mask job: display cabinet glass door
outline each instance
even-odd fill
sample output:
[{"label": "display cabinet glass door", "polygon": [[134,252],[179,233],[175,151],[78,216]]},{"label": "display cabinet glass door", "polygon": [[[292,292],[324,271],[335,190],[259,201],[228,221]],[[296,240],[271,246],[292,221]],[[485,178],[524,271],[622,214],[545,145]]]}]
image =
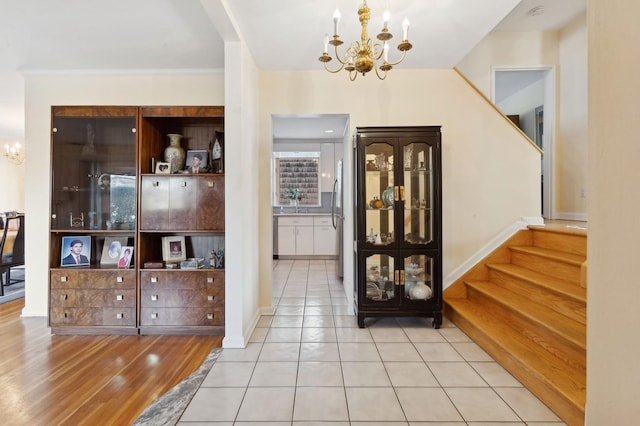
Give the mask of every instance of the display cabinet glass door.
[{"label": "display cabinet glass door", "polygon": [[55,116],[53,124],[52,185],[52,229],[82,228],[89,229],[133,229],[136,221],[136,117],[59,117]]},{"label": "display cabinet glass door", "polygon": [[398,287],[395,285],[397,277],[399,280],[399,274],[395,267],[394,258],[388,254],[374,253],[365,256],[365,260],[364,264],[365,268],[365,283],[366,288],[364,292],[365,296],[363,303],[371,304],[380,303],[391,303],[398,304],[399,298]]},{"label": "display cabinet glass door", "polygon": [[366,161],[364,189],[364,196],[367,201],[365,208],[365,222],[366,242],[382,246],[393,244],[395,240],[395,228],[394,224],[395,218],[396,183],[394,177],[394,147],[391,143],[377,142],[366,145],[364,155]]},{"label": "display cabinet glass door", "polygon": [[433,174],[434,176],[433,146],[423,142],[412,142],[403,145],[403,186],[401,191],[404,207],[404,242],[411,244],[428,244],[433,242],[434,236],[433,229],[434,187]]},{"label": "display cabinet glass door", "polygon": [[401,272],[403,287],[403,300],[409,300],[418,303],[428,301],[434,297],[434,281],[435,271],[434,269],[435,259],[426,254],[411,254],[403,258],[403,271]]}]

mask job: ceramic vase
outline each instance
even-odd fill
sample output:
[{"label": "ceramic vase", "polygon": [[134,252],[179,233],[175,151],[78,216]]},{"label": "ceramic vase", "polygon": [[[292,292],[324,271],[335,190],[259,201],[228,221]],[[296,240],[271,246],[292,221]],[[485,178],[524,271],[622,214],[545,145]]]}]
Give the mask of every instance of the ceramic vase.
[{"label": "ceramic vase", "polygon": [[169,146],[166,147],[164,153],[164,161],[170,163],[170,172],[175,173],[180,170],[184,170],[186,156],[185,151],[180,144],[183,135],[177,134],[168,134],[169,142]]}]

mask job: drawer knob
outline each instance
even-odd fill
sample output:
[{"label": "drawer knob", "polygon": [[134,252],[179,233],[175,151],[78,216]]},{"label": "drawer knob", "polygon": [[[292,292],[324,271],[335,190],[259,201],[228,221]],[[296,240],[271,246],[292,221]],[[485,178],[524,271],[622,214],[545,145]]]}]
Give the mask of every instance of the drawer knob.
[{"label": "drawer knob", "polygon": [[211,284],[212,283],[214,282],[214,278],[212,277],[207,277],[207,283]]},{"label": "drawer knob", "polygon": [[65,276],[61,276],[60,278],[60,282],[67,282],[67,279],[69,279]]},{"label": "drawer knob", "polygon": [[159,181],[154,181],[152,184],[153,187],[158,187],[159,185]]},{"label": "drawer knob", "polygon": [[180,185],[181,187],[185,187],[187,186],[187,182],[186,181],[182,181],[181,183],[180,181]]},{"label": "drawer knob", "polygon": [[157,301],[158,299],[158,295],[151,295],[151,300],[153,301]]},{"label": "drawer knob", "polygon": [[157,283],[158,279],[158,278],[154,276],[155,277],[151,277],[151,282],[153,283]]},{"label": "drawer knob", "polygon": [[151,319],[156,319],[158,318],[158,314],[156,313],[151,313]]},{"label": "drawer knob", "polygon": [[212,313],[208,313],[207,315],[207,319],[211,320],[212,319],[214,318],[214,314]]},{"label": "drawer knob", "polygon": [[214,296],[212,295],[208,295],[207,298],[208,301],[212,301],[214,300]]},{"label": "drawer knob", "polygon": [[63,294],[61,297],[62,300],[66,300],[68,299],[68,295],[67,294]]},{"label": "drawer knob", "polygon": [[117,313],[116,316],[117,319],[122,319],[124,318],[124,314],[122,313]]},{"label": "drawer knob", "polygon": [[65,312],[63,315],[64,318],[68,318],[68,314]]},{"label": "drawer knob", "polygon": [[215,185],[213,181],[209,181],[208,180],[207,185],[209,188],[213,188]]},{"label": "drawer knob", "polygon": [[119,301],[125,300],[124,299],[123,295],[119,294],[117,295],[116,296],[116,300]]},{"label": "drawer knob", "polygon": [[121,283],[124,281],[123,277],[121,276],[117,276],[116,281],[116,282]]}]

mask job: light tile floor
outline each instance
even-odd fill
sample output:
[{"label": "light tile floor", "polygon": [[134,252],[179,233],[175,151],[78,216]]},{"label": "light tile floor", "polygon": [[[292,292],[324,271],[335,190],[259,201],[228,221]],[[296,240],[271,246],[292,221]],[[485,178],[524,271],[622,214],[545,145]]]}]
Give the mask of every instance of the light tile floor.
[{"label": "light tile floor", "polygon": [[386,426],[415,425],[563,425],[560,419],[445,317],[441,330],[432,329],[430,319],[414,318],[366,319],[367,328],[360,329],[345,296],[341,281],[336,276],[334,261],[312,260],[274,260],[273,279],[273,296],[275,315],[261,317],[247,347],[243,349],[223,349],[206,378],[182,416],[180,425],[296,425],[315,426],[382,425]]}]

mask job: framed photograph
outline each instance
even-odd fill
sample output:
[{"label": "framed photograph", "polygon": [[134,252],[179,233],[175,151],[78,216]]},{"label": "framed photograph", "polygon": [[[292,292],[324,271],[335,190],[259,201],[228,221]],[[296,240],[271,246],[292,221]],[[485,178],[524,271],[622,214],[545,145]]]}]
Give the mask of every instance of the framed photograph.
[{"label": "framed photograph", "polygon": [[105,237],[102,252],[100,263],[102,265],[117,265],[122,254],[122,250],[124,246],[126,246],[128,238],[126,237]]},{"label": "framed photograph", "polygon": [[68,236],[62,237],[61,258],[61,267],[89,266],[91,259],[91,236]]},{"label": "framed photograph", "polygon": [[166,162],[156,162],[155,167],[155,173],[158,174],[170,174],[171,170],[171,166],[170,163]]},{"label": "framed photograph", "polygon": [[186,170],[190,173],[204,173],[209,171],[208,162],[208,150],[188,150],[186,156]]},{"label": "framed photograph", "polygon": [[163,259],[167,264],[172,263],[178,263],[186,259],[186,249],[185,240],[184,236],[168,236],[166,237],[162,237],[162,249]]},{"label": "framed photograph", "polygon": [[120,256],[117,264],[119,269],[126,269],[130,267],[132,259],[133,253],[134,248],[131,246],[123,246],[121,251],[121,255]]}]

